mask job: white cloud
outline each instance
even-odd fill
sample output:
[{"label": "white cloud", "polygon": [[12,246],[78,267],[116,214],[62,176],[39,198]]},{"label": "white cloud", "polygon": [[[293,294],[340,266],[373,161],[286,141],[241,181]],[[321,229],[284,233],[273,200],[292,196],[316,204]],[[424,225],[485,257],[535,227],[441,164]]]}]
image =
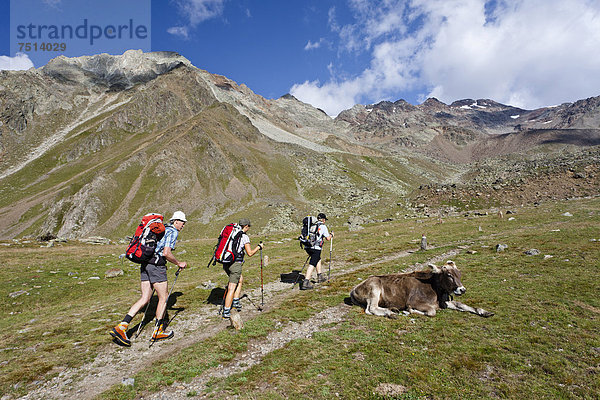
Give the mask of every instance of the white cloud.
[{"label": "white cloud", "polygon": [[296,84],[291,88],[290,93],[297,98],[316,107],[321,108],[330,115],[336,115],[342,110],[350,108],[356,104],[355,99],[358,94],[361,90],[359,80],[354,81],[332,82],[321,84],[317,81],[307,81],[301,84]]},{"label": "white cloud", "polygon": [[35,67],[33,63],[29,58],[27,54],[21,53],[16,53],[15,57],[4,56],[0,56],[0,70],[27,70],[30,68]]},{"label": "white cloud", "polygon": [[307,44],[305,45],[304,50],[311,50],[320,48],[324,41],[324,38],[320,38],[318,41],[313,43],[313,42],[309,40]]},{"label": "white cloud", "polygon": [[468,3],[479,3],[479,8],[467,3],[455,8],[452,13],[439,14],[440,9],[427,2],[431,22],[446,20],[436,28],[430,27],[432,43],[424,52],[421,68],[424,80],[432,87],[431,93],[443,92],[442,102],[467,97],[486,97],[524,108],[533,108],[600,95],[600,76],[594,72],[600,70],[600,57],[597,50],[600,45],[600,4],[581,0],[566,2],[554,0],[522,0],[512,7],[498,8],[486,17],[482,2],[472,1]]},{"label": "white cloud", "polygon": [[176,3],[182,14],[188,19],[191,26],[195,26],[201,22],[218,16],[222,14],[224,5],[224,0],[178,0]]},{"label": "white cloud", "polygon": [[188,28],[185,26],[181,26],[179,27],[172,27],[167,29],[167,32],[171,34],[176,36],[180,36],[185,39],[189,39]]},{"label": "white cloud", "polygon": [[362,67],[362,71],[346,78],[332,76],[328,82],[307,81],[293,86],[291,94],[334,115],[360,101],[375,102],[386,99],[396,100],[409,94],[422,100],[433,95],[446,103],[465,98],[488,98],[529,109],[600,95],[600,52],[600,3],[586,0],[518,0],[512,1],[458,0],[454,1],[440,0],[350,0],[349,5],[355,20],[354,24],[338,25],[334,8],[329,11],[329,26],[340,38],[339,46],[346,62],[358,53],[370,55],[369,64]]},{"label": "white cloud", "polygon": [[222,15],[224,7],[224,0],[176,0],[176,5],[180,13],[186,18],[187,22],[185,25],[172,27],[167,30],[167,32],[182,37],[186,39],[189,38],[189,30],[193,28],[203,21]]},{"label": "white cloud", "polygon": [[328,11],[328,24],[330,28],[333,32],[339,32],[340,28],[339,24],[337,22],[336,13],[336,9],[335,7],[331,7]]}]

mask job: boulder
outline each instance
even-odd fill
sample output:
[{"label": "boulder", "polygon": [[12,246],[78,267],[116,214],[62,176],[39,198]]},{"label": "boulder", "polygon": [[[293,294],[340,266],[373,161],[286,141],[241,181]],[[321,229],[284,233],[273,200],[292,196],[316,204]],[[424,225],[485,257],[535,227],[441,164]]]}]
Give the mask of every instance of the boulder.
[{"label": "boulder", "polygon": [[25,290],[20,290],[15,292],[9,293],[9,297],[14,298],[24,294],[30,294]]},{"label": "boulder", "polygon": [[380,396],[384,398],[395,398],[399,397],[408,392],[408,390],[405,386],[397,384],[391,383],[380,383],[376,389],[375,388],[375,393]]},{"label": "boulder", "polygon": [[508,246],[504,244],[497,244],[496,247],[496,252],[502,252],[508,248]]},{"label": "boulder", "polygon": [[91,237],[79,239],[80,242],[91,244],[107,245],[111,243],[110,239],[98,236],[94,236],[92,237]]},{"label": "boulder", "polygon": [[238,331],[242,329],[243,329],[243,321],[239,313],[231,313],[230,319],[231,325],[232,327]]},{"label": "boulder", "polygon": [[105,278],[112,278],[120,276],[124,274],[124,271],[121,269],[115,268],[114,268],[107,270],[105,273]]}]

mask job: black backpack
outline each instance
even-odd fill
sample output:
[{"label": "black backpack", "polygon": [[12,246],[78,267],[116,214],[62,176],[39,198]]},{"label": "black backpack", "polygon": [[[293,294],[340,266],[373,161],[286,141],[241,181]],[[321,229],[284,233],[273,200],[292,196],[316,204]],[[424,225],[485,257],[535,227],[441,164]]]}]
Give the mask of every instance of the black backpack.
[{"label": "black backpack", "polygon": [[307,216],[303,219],[302,224],[301,234],[298,239],[301,247],[313,247],[317,243],[318,233],[318,227],[321,223],[316,217],[312,216]]}]

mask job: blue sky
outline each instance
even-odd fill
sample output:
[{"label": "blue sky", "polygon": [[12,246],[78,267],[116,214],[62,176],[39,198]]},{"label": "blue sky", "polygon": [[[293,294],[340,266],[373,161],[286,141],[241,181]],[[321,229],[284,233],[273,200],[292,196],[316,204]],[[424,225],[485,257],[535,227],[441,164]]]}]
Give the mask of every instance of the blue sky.
[{"label": "blue sky", "polygon": [[[276,98],[287,93],[324,110],[333,116],[357,103],[368,104],[386,100],[404,99],[417,105],[429,97],[435,97],[446,103],[465,98],[489,98],[503,103],[530,109],[574,101],[600,94],[600,2],[593,0],[387,0],[107,0],[12,0],[22,5],[30,1],[20,18],[37,18],[37,24],[48,23],[42,19],[62,18],[76,26],[84,18],[103,27],[132,19],[135,24],[149,26],[148,36],[137,42],[129,37],[119,41],[98,39],[94,46],[82,50],[81,55],[103,52],[118,53],[130,48],[176,51],[190,60],[196,67],[228,77],[267,98]],[[16,54],[9,10],[10,0],[0,0],[0,69],[19,69],[42,66],[50,58],[61,53],[45,52]],[[72,52],[77,46],[68,45]]]}]

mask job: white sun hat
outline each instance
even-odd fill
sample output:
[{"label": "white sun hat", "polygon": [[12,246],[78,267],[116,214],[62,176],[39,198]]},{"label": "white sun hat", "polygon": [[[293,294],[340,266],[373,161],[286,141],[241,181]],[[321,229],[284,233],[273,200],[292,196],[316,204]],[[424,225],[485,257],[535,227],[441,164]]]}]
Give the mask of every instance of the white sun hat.
[{"label": "white sun hat", "polygon": [[169,221],[180,220],[184,222],[187,222],[185,214],[181,211],[175,211],[173,215]]}]

